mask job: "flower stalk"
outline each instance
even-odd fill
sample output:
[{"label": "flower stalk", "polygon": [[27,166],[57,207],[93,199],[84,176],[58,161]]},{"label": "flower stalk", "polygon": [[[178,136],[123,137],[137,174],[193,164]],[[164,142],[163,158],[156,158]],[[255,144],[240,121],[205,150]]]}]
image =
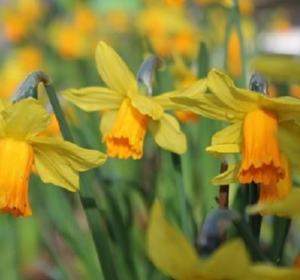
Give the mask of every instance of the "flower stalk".
[{"label": "flower stalk", "polygon": [[[119,279],[108,239],[105,230],[102,217],[101,217],[93,194],[91,190],[88,174],[80,174],[80,181],[81,189],[79,193],[80,200],[86,215],[89,226],[91,231],[98,257],[105,279],[110,280]],[[41,71],[37,71],[30,74],[29,76],[19,90],[14,101],[15,102],[25,98],[32,97],[37,98],[37,87],[40,82],[43,83],[57,119],[64,139],[70,142],[74,143],[74,141],[67,123],[57,97],[56,91],[55,90],[48,75]]]}]

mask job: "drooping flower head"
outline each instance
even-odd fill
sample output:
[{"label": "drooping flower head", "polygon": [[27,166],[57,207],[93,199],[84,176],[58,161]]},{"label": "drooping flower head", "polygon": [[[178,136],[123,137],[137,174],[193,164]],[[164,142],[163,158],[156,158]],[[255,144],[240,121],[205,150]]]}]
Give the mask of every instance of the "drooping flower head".
[{"label": "drooping flower head", "polygon": [[74,192],[79,190],[79,179],[78,172],[87,170],[103,164],[106,160],[106,156],[100,152],[81,148],[74,144],[55,137],[42,137],[41,132],[46,129],[50,122],[50,117],[36,99],[28,98],[11,105],[6,108],[2,102],[0,102],[0,208],[3,213],[10,213],[16,216],[31,216],[32,212],[28,197],[28,183],[33,164],[43,182],[49,182],[66,189]]},{"label": "drooping flower head", "polygon": [[242,161],[238,163],[231,165],[226,172],[219,175],[213,179],[212,183],[217,185],[222,184],[227,184],[233,182],[250,183],[253,181],[261,184],[260,201],[282,199],[287,196],[291,188],[289,159],[282,151],[282,147],[278,141],[276,135],[279,128],[289,127],[291,123],[297,118],[300,111],[300,101],[294,98],[289,97],[271,98],[262,94],[248,90],[235,87],[232,80],[224,74],[216,70],[213,70],[209,73],[207,83],[213,94],[199,94],[196,98],[182,97],[173,99],[174,102],[180,102],[189,106],[191,110],[207,117],[227,122],[233,123],[233,124],[216,133],[212,139],[212,146],[207,148],[207,151],[219,154],[242,153]]},{"label": "drooping flower head", "polygon": [[[108,156],[112,157],[140,159],[143,154],[143,147],[144,139],[147,129],[149,129],[157,145],[163,148],[179,154],[184,153],[186,149],[186,139],[184,134],[180,130],[178,122],[174,117],[163,112],[166,110],[179,109],[183,107],[174,103],[170,100],[170,97],[189,95],[195,91],[188,88],[181,91],[167,93],[153,97],[142,94],[139,89],[138,84],[134,76],[120,57],[114,50],[103,42],[99,42],[96,51],[96,62],[99,75],[108,87],[90,87],[79,89],[70,89],[62,92],[63,96],[82,109],[88,111],[98,111],[107,110],[102,117],[100,129],[103,135],[103,141],[106,143]],[[193,86],[197,87],[199,91],[205,91],[206,87],[206,82],[202,80],[197,82]]]}]

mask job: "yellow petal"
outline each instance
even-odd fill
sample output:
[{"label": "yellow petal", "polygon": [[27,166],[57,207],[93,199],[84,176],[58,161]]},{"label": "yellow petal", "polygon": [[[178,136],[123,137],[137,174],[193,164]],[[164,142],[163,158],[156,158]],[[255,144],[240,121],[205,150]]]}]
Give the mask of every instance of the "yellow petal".
[{"label": "yellow petal", "polygon": [[241,146],[238,144],[220,144],[218,145],[210,146],[206,148],[206,151],[209,152],[214,153],[216,157],[219,157],[221,153],[222,154],[229,154],[240,153],[241,151]]},{"label": "yellow petal", "polygon": [[248,254],[245,246],[243,240],[234,240],[229,242],[222,246],[214,252],[211,258],[203,263],[202,274],[204,276],[203,279],[243,279],[242,277],[244,274],[246,269],[250,266],[250,262]]},{"label": "yellow petal", "polygon": [[175,103],[169,98],[184,97],[191,97],[195,96],[199,93],[203,93],[205,92],[207,88],[206,83],[206,79],[202,79],[195,82],[188,87],[182,90],[175,91],[166,93],[153,97],[153,100],[161,105],[164,109],[165,110],[175,110],[173,109],[179,110],[181,109],[186,106],[177,102]]},{"label": "yellow petal", "polygon": [[297,125],[291,122],[283,122],[279,127],[277,136],[278,136],[279,145],[282,152],[286,155],[289,160],[290,165],[292,169],[294,169],[299,175],[300,173],[300,160],[299,162],[300,147],[299,143],[300,139],[300,127]]},{"label": "yellow petal", "polygon": [[232,125],[226,127],[220,131],[214,134],[212,138],[212,146],[216,145],[227,144],[236,144],[239,146],[241,145],[242,141],[242,133],[243,123],[241,122],[239,122]]},{"label": "yellow petal", "polygon": [[183,280],[186,279],[196,279],[195,275],[200,267],[197,254],[193,248],[186,240],[183,235],[166,220],[165,214],[161,205],[158,201],[155,201],[150,213],[150,217],[146,237],[147,250],[149,257],[158,269],[175,279]]},{"label": "yellow petal", "polygon": [[50,117],[45,110],[36,99],[31,98],[27,98],[20,101],[16,103],[11,105],[1,112],[4,124],[4,129],[7,136],[20,140],[26,140],[31,137],[36,135],[42,131],[49,125],[51,120]]},{"label": "yellow petal", "polygon": [[299,269],[291,268],[287,268],[277,267],[270,265],[257,264],[252,266],[246,271],[244,276],[240,279],[247,280],[257,280],[255,279],[264,280],[299,280],[300,278],[300,271]]},{"label": "yellow petal", "polygon": [[172,116],[165,113],[160,120],[156,121],[150,120],[149,125],[149,129],[152,134],[157,145],[163,148],[179,154],[181,154],[185,152],[187,148],[186,138],[185,134],[180,131],[179,122]]},{"label": "yellow petal", "polygon": [[300,203],[299,205],[300,197],[300,189],[293,189],[289,194],[284,200],[274,201],[276,202],[261,203],[250,206],[246,209],[249,214],[254,214],[262,212],[267,215],[268,214],[280,214],[280,216],[292,217],[295,216],[300,216]]},{"label": "yellow petal", "polygon": [[107,88],[99,87],[86,87],[88,88],[74,89],[69,89],[62,92],[63,97],[71,102],[80,108],[85,111],[98,111],[110,109],[115,109],[119,108],[123,100],[123,96],[114,91]]},{"label": "yellow petal", "polygon": [[290,120],[299,119],[300,109],[300,99],[298,98],[290,97],[288,96],[272,98],[266,98],[262,96],[260,96],[259,101],[260,106],[264,109],[266,109],[275,112],[279,122],[287,121]]},{"label": "yellow petal", "polygon": [[160,105],[150,98],[142,95],[136,95],[131,97],[132,105],[134,107],[138,110],[141,114],[150,116],[153,120],[159,120],[162,116],[164,112],[162,107]]},{"label": "yellow petal", "polygon": [[109,131],[111,130],[116,119],[118,114],[118,112],[117,110],[114,110],[103,113],[103,114],[101,118],[100,126],[100,130],[102,134],[103,135],[104,135]]},{"label": "yellow petal", "polygon": [[245,115],[245,113],[237,111],[224,103],[216,96],[212,94],[197,94],[196,96],[188,97],[170,97],[171,101],[178,104],[182,106],[186,106],[187,109],[195,113],[203,116],[209,118],[229,122],[235,122],[242,121]]},{"label": "yellow petal", "polygon": [[237,183],[238,181],[238,173],[240,168],[241,162],[240,162],[230,165],[226,171],[218,175],[211,180],[211,184],[214,185],[226,185],[232,183]]},{"label": "yellow petal", "polygon": [[211,152],[215,154],[216,157],[221,156],[218,154],[226,154],[241,153],[242,137],[242,131],[243,123],[239,122],[228,126],[214,134],[212,138],[212,146],[207,147],[206,150],[207,152]]},{"label": "yellow petal", "polygon": [[81,148],[74,144],[58,138],[46,137],[36,137],[31,139],[31,143],[34,148],[34,164],[43,182],[49,182],[66,189],[70,191],[79,191],[79,178],[78,171],[83,171],[94,168],[103,164],[106,159],[106,155],[98,151]]},{"label": "yellow petal", "polygon": [[96,63],[98,72],[102,79],[109,88],[115,91],[124,96],[126,96],[128,92],[136,93],[138,92],[137,83],[135,78],[119,55],[108,45],[101,41],[97,46],[96,51]]},{"label": "yellow petal", "polygon": [[7,107],[5,103],[2,99],[1,97],[0,100],[0,113],[2,111]]},{"label": "yellow petal", "polygon": [[[260,94],[247,90],[238,88],[234,86],[233,82],[230,77],[221,72],[214,69],[209,72],[207,80],[207,84],[209,89],[224,103],[231,108],[238,112],[246,113],[251,110],[254,110],[258,108],[257,102]],[[222,110],[222,108],[219,109]]]}]

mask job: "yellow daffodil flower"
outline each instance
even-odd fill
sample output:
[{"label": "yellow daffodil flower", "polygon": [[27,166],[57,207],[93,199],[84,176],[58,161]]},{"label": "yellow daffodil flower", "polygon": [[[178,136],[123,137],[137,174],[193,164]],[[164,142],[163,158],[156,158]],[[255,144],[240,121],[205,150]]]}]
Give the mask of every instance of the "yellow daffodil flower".
[{"label": "yellow daffodil flower", "polygon": [[198,256],[196,250],[192,247],[181,233],[167,221],[165,214],[160,203],[156,201],[152,208],[146,236],[147,241],[147,249],[149,257],[157,268],[167,275],[177,280],[192,280],[199,279],[204,280],[237,279],[241,279],[246,270],[250,266],[250,262],[244,244],[241,240],[236,240],[229,242],[215,251],[209,259],[201,260]]},{"label": "yellow daffodil flower", "polygon": [[33,165],[36,169],[42,181],[47,183],[49,182],[73,192],[79,191],[79,179],[78,172],[87,170],[103,164],[107,157],[101,152],[81,148],[74,144],[63,140],[59,138],[39,136],[50,124],[50,117],[36,99],[29,98],[20,101],[7,107],[0,101],[0,207],[3,213],[10,213],[16,216],[29,216],[33,214],[28,199],[28,181]]},{"label": "yellow daffodil flower", "polygon": [[291,187],[291,180],[290,167],[291,155],[285,155],[282,152],[283,145],[280,145],[276,137],[276,133],[279,128],[288,128],[293,120],[298,118],[300,111],[300,100],[290,97],[270,98],[262,94],[248,90],[235,87],[232,80],[226,75],[216,70],[212,70],[208,75],[207,84],[208,88],[212,91],[212,94],[198,94],[197,97],[182,97],[171,99],[175,102],[178,102],[188,106],[190,110],[199,114],[210,118],[232,123],[233,124],[216,133],[212,139],[212,146],[207,148],[207,151],[220,154],[242,153],[242,161],[238,163],[231,165],[226,172],[219,175],[212,180],[214,185],[228,184],[232,182],[250,183],[253,181],[261,184],[260,201],[268,201],[282,199],[286,197],[290,191]]},{"label": "yellow daffodil flower", "polygon": [[[300,203],[299,205],[300,197],[300,189],[293,189],[284,199],[280,201],[268,202],[264,203],[262,202],[255,205],[249,207],[247,211],[251,214],[254,214],[258,212],[266,214],[272,214],[289,217],[300,216]],[[278,133],[279,144],[280,143],[284,152],[290,160],[290,165],[299,175],[300,169],[300,163],[298,159],[298,155],[300,154],[300,145],[299,147],[300,139],[300,128],[296,124],[291,122],[285,129],[280,129]]]},{"label": "yellow daffodil flower", "polygon": [[[186,137],[181,131],[177,120],[171,115],[164,113],[164,109],[172,110],[183,107],[172,102],[169,98],[173,96],[180,96],[194,92],[189,89],[178,92],[172,92],[153,97],[147,96],[140,93],[137,82],[133,74],[129,70],[124,62],[114,50],[103,42],[99,42],[96,51],[96,61],[99,74],[108,87],[91,87],[79,89],[70,89],[61,93],[64,97],[85,111],[97,111],[108,110],[102,117],[100,129],[103,135],[103,141],[106,143],[108,156],[112,157],[140,159],[143,153],[143,141],[148,127],[157,145],[165,149],[181,154],[186,151]],[[197,81],[195,85],[199,90],[204,92],[206,88],[206,81]]]}]

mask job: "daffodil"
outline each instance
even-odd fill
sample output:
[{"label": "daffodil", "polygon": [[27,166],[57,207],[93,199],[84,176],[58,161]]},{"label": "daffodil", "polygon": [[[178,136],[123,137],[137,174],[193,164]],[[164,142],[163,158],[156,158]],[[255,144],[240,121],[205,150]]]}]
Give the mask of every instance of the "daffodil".
[{"label": "daffodil", "polygon": [[[142,94],[139,89],[137,81],[124,62],[114,50],[103,42],[99,42],[96,51],[96,63],[99,74],[108,87],[90,87],[79,89],[70,89],[61,93],[64,97],[82,109],[88,111],[94,111],[109,110],[102,116],[100,129],[103,135],[103,141],[106,143],[108,156],[126,159],[130,157],[137,159],[142,158],[144,138],[148,127],[158,146],[176,153],[181,154],[186,151],[186,137],[181,131],[177,120],[171,115],[164,113],[164,109],[172,110],[183,107],[172,102],[169,98],[188,94],[195,91],[188,89],[178,92],[171,92],[153,97]],[[201,80],[193,84],[201,91],[205,91],[206,87],[206,80]]]},{"label": "daffodil", "polygon": [[232,80],[224,74],[216,70],[212,70],[208,75],[207,81],[207,85],[213,94],[198,94],[197,97],[182,97],[171,99],[175,102],[178,102],[188,106],[190,110],[199,114],[211,118],[231,123],[233,124],[216,133],[212,139],[212,146],[208,147],[207,151],[217,154],[227,154],[242,153],[242,158],[241,162],[231,165],[226,172],[219,175],[212,180],[213,185],[228,184],[232,182],[250,183],[253,181],[260,184],[261,188],[260,195],[260,201],[268,201],[282,199],[286,197],[290,191],[291,187],[291,173],[290,163],[293,157],[297,157],[296,153],[287,155],[282,152],[283,145],[279,144],[276,134],[279,128],[289,128],[292,122],[299,117],[300,109],[300,100],[290,97],[269,98],[268,96],[250,90],[242,89],[235,87]]},{"label": "daffodil", "polygon": [[[300,216],[300,203],[299,205],[300,197],[300,189],[295,188],[282,200],[278,201],[262,202],[249,207],[247,211],[251,214],[254,214],[258,212],[266,214],[272,214],[289,217]],[[300,174],[300,165],[297,154],[298,156],[300,153],[300,145],[299,147],[300,139],[300,130],[299,126],[292,122],[284,129],[279,129],[278,136],[279,142],[282,146],[283,151],[290,159],[290,165],[296,173]]]},{"label": "daffodil", "polygon": [[50,124],[50,117],[36,99],[28,98],[6,107],[1,101],[0,106],[0,208],[3,213],[10,213],[16,216],[30,216],[32,212],[28,197],[28,181],[33,165],[37,171],[42,181],[47,183],[49,182],[73,192],[79,191],[79,177],[78,172],[87,170],[103,164],[106,160],[106,156],[100,152],[81,148],[74,144],[63,140],[59,138],[39,136]]},{"label": "daffodil", "polygon": [[201,260],[196,251],[179,231],[167,221],[162,206],[157,200],[153,206],[150,214],[150,218],[147,231],[146,241],[147,250],[149,257],[157,268],[167,275],[177,280],[193,280],[197,279],[205,280],[238,279],[243,279],[242,277],[250,265],[249,257],[246,251],[244,243],[240,240],[236,240],[229,242],[217,249],[209,259]]}]

